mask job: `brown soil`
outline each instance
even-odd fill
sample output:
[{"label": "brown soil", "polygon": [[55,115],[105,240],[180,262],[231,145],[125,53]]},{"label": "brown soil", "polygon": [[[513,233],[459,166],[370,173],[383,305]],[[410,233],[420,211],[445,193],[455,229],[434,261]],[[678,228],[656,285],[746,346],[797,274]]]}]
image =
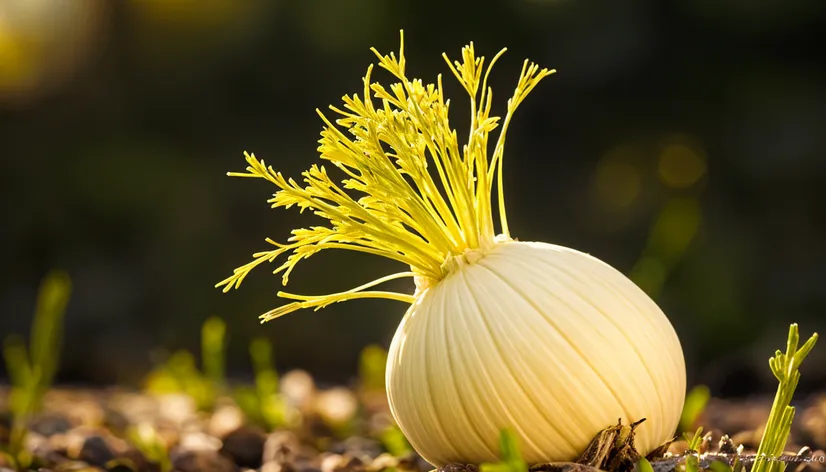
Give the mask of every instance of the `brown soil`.
[{"label": "brown soil", "polygon": [[[136,431],[151,432],[166,451],[171,471],[236,472],[255,470],[265,472],[375,472],[394,469],[400,472],[425,472],[433,468],[414,453],[390,454],[380,437],[393,423],[382,392],[362,392],[340,388],[324,392],[314,389],[303,389],[303,398],[293,399],[300,408],[301,425],[290,429],[277,428],[272,431],[251,424],[230,400],[219,400],[212,412],[198,411],[192,399],[183,395],[158,396],[115,389],[107,390],[57,389],[47,393],[43,411],[30,423],[26,447],[34,458],[33,470],[69,471],[162,472],[164,467],[136,446]],[[744,462],[748,468],[747,455],[756,449],[772,399],[743,401],[712,400],[698,421],[709,433],[701,448],[701,467],[708,467],[713,459],[730,459],[739,445],[743,445]],[[788,444],[790,471],[798,469],[823,470],[826,454],[826,395],[816,395],[799,405],[791,438]],[[630,470],[634,464],[615,455],[598,464],[585,458],[578,463],[534,464],[533,472],[586,472],[600,469]],[[680,470],[686,447],[684,440],[671,443],[666,456],[650,457],[655,472]],[[0,386],[0,446],[8,443],[10,421],[6,404],[7,390]],[[476,472],[476,465],[450,464],[440,472]],[[0,456],[0,471],[9,470],[10,464]],[[720,441],[724,434],[730,434],[730,442]],[[811,448],[797,456],[803,446]]]}]

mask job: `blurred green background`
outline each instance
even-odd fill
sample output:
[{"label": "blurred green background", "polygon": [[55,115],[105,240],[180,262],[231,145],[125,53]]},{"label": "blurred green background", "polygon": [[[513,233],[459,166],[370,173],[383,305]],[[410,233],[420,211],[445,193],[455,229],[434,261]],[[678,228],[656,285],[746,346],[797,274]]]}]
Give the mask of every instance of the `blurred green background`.
[{"label": "blurred green background", "polygon": [[[775,388],[766,360],[785,340],[789,322],[800,322],[803,336],[826,329],[826,65],[821,44],[826,37],[826,3],[821,0],[634,0],[616,3],[591,0],[524,0],[463,2],[359,0],[0,0],[0,336],[28,330],[38,282],[51,267],[70,272],[75,288],[66,318],[66,342],[60,381],[71,383],[137,383],[164,349],[197,348],[201,322],[216,314],[229,322],[231,372],[246,375],[248,339],[262,334],[274,340],[279,368],[305,368],[327,382],[344,382],[355,372],[359,350],[370,342],[387,346],[406,306],[390,301],[355,301],[291,315],[261,327],[256,316],[278,304],[279,279],[261,268],[239,290],[224,294],[213,286],[265,245],[266,236],[283,242],[291,228],[319,221],[295,211],[269,210],[266,200],[275,189],[264,182],[226,178],[225,172],[243,170],[246,149],[292,177],[317,160],[316,145],[321,124],[314,109],[340,103],[341,95],[358,92],[374,46],[384,53],[397,50],[399,29],[404,29],[410,74],[432,81],[442,72],[456,111],[468,105],[439,54],[455,56],[469,40],[489,59],[502,47],[510,48],[491,79],[497,113],[502,113],[525,57],[559,71],[539,85],[515,116],[506,151],[505,174],[509,220],[515,237],[565,245],[588,252],[629,274],[658,301],[677,328],[686,354],[690,383],[708,383],[715,394],[732,396]],[[394,263],[363,255],[328,253],[303,264],[291,279],[291,292],[314,293],[342,290],[399,269]],[[826,349],[816,348],[803,372],[802,391],[820,387],[826,380]],[[458,130],[466,129],[463,113],[453,113]],[[391,288],[413,292],[404,281]]]}]

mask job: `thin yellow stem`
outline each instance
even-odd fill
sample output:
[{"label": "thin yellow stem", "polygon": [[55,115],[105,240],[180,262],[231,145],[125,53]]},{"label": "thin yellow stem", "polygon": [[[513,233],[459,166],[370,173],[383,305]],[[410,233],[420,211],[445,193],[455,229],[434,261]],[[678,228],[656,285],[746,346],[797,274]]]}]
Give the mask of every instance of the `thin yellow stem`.
[{"label": "thin yellow stem", "polygon": [[[319,309],[325,307],[330,304],[357,299],[375,298],[399,301],[408,304],[413,304],[416,300],[416,296],[393,292],[373,291],[344,294],[339,296],[321,297],[312,300],[299,302],[294,302],[272,310],[260,316],[262,322],[270,321],[274,319],[302,309],[312,308]],[[283,297],[283,294],[278,294]]]},{"label": "thin yellow stem", "polygon": [[293,300],[306,301],[329,297],[336,297],[363,291],[364,290],[381,284],[388,281],[409,277],[415,277],[418,275],[413,272],[401,272],[399,273],[391,274],[380,278],[343,292],[317,296],[318,295],[303,295],[287,293],[282,291],[278,294],[280,297]]},{"label": "thin yellow stem", "polygon": [[302,308],[321,308],[331,303],[360,298],[384,298],[413,303],[415,296],[367,289],[399,277],[423,277],[436,284],[443,276],[441,267],[449,258],[474,248],[488,249],[496,244],[492,205],[493,181],[497,182],[500,220],[504,234],[510,235],[505,212],[502,170],[505,136],[516,107],[549,71],[525,61],[491,158],[487,157],[490,132],[499,126],[499,117],[491,116],[492,90],[487,86],[491,69],[506,49],[497,53],[486,67],[484,57],[476,57],[473,42],[461,50],[461,61],[452,62],[443,54],[448,67],[470,97],[470,127],[467,142],[461,146],[448,118],[451,101],[445,99],[441,75],[431,85],[407,77],[403,33],[398,54],[382,55],[373,48],[379,66],[399,80],[386,88],[372,81],[373,64],[368,68],[362,84],[362,95],[343,96],[343,106],[331,106],[334,119],[317,110],[324,125],[318,149],[323,160],[342,172],[343,180],[333,180],[323,165],[314,165],[302,174],[302,183],[287,179],[250,153],[245,155],[248,165],[245,172],[229,172],[229,176],[264,179],[279,188],[269,201],[273,208],[299,208],[327,220],[329,225],[294,230],[285,245],[268,240],[276,248],[254,254],[251,262],[236,269],[233,274],[216,285],[225,291],[238,287],[253,268],[287,254],[285,261],[273,271],[281,274],[284,285],[298,263],[325,249],[344,249],[385,257],[410,266],[410,271],[386,276],[345,292],[315,296],[278,293],[294,301],[264,314],[261,319],[268,320]]}]

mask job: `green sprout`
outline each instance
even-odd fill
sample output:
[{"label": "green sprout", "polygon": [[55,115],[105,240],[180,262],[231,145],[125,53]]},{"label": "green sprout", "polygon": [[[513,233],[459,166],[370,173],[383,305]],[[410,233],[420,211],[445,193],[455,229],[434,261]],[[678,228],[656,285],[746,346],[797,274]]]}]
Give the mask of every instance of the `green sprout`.
[{"label": "green sprout", "polygon": [[209,410],[214,404],[214,394],[211,381],[200,372],[195,364],[195,360],[192,354],[185,350],[177,350],[165,362],[154,369],[147,377],[145,381],[145,388],[147,392],[158,395],[175,394],[180,393],[188,395],[194,400],[197,407],[202,410]]},{"label": "green sprout", "polygon": [[385,429],[380,433],[378,438],[387,452],[396,457],[402,457],[407,455],[413,451],[413,450],[404,434],[399,428],[400,427],[394,425]]},{"label": "green sprout", "polygon": [[684,437],[688,444],[687,446],[688,450],[685,459],[685,472],[699,472],[699,459],[697,455],[703,440],[703,428],[699,427],[691,437],[688,433],[684,433]]},{"label": "green sprout", "polygon": [[511,430],[505,429],[500,432],[500,461],[495,463],[485,463],[480,466],[480,472],[528,472],[528,467],[526,463],[523,459],[519,450],[517,438]]},{"label": "green sprout", "polygon": [[698,385],[691,389],[687,395],[681,416],[679,425],[681,431],[686,432],[692,428],[700,415],[703,412],[711,397],[709,388],[704,385]]},{"label": "green sprout", "polygon": [[699,466],[699,459],[697,455],[692,453],[688,455],[685,459],[685,472],[699,472],[700,467]]},{"label": "green sprout", "polygon": [[147,392],[157,394],[164,394],[183,393],[192,397],[199,409],[204,410],[212,409],[218,396],[224,392],[226,386],[225,373],[225,342],[226,324],[218,317],[211,317],[204,322],[201,331],[202,366],[203,373],[197,368],[194,357],[190,352],[183,350],[176,351],[162,364],[154,369],[148,376],[145,382]]},{"label": "green sprout", "polygon": [[139,425],[131,427],[127,433],[127,437],[130,443],[139,451],[151,462],[158,465],[160,472],[170,472],[172,468],[171,460],[169,456],[169,452],[163,440],[159,436],[154,428],[149,423],[143,423]]},{"label": "green sprout", "polygon": [[693,436],[689,436],[688,433],[684,433],[684,438],[688,444],[687,448],[690,451],[698,451],[703,439],[702,432],[703,434],[703,428],[699,427],[695,432]]},{"label": "green sprout", "polygon": [[220,317],[214,316],[204,322],[201,333],[202,364],[205,377],[210,380],[214,391],[221,392],[225,389],[226,384],[225,373],[225,352],[226,324]]},{"label": "green sprout", "polygon": [[[359,384],[363,392],[380,392],[384,394],[386,387],[385,382],[386,367],[388,354],[387,350],[377,345],[369,345],[361,351],[359,362]],[[387,452],[396,457],[402,457],[413,451],[412,447],[409,443],[404,434],[397,425],[391,425],[377,434],[377,438],[382,444]]]},{"label": "green sprout", "polygon": [[785,354],[777,350],[774,357],[769,359],[770,367],[779,384],[757,453],[757,457],[752,468],[752,472],[783,472],[786,467],[785,462],[776,459],[783,454],[790,432],[795,410],[790,404],[800,378],[799,367],[816,343],[818,336],[815,332],[811,338],[798,350],[799,338],[798,325],[793,323],[790,327]]},{"label": "green sprout", "polygon": [[733,466],[725,462],[718,460],[713,461],[708,468],[713,472],[734,472],[738,470],[739,458],[735,457],[734,461]]},{"label": "green sprout", "polygon": [[385,377],[388,352],[380,346],[375,345],[371,345],[364,348],[361,352],[359,363],[359,381],[362,388],[367,391],[385,391]]},{"label": "green sprout", "polygon": [[629,277],[654,299],[660,294],[667,279],[686,254],[696,236],[702,220],[702,212],[699,200],[695,197],[675,197],[668,201],[660,211],[650,229],[647,244],[641,257],[630,271]]},{"label": "green sprout", "polygon": [[644,457],[640,457],[640,458],[637,464],[634,472],[654,472],[652,466],[648,460]]},{"label": "green sprout", "polygon": [[236,388],[233,394],[236,403],[246,416],[264,428],[274,429],[277,427],[292,424],[295,420],[296,416],[280,393],[278,374],[273,365],[272,357],[272,346],[270,340],[263,338],[256,338],[251,342],[249,350],[254,372],[254,387],[243,386]]},{"label": "green sprout", "polygon": [[44,395],[50,388],[59,365],[59,357],[62,341],[62,324],[65,311],[71,292],[71,280],[64,271],[52,271],[41,281],[31,331],[29,349],[18,335],[5,338],[4,355],[11,385],[9,404],[12,415],[12,425],[6,455],[21,469],[26,470],[31,463],[32,458],[24,449],[27,426],[33,415],[40,411]]}]

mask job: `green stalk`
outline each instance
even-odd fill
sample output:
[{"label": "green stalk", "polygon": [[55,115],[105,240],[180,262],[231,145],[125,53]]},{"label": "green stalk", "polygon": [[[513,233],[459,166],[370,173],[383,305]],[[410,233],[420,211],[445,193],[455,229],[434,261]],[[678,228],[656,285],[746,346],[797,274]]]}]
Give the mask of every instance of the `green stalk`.
[{"label": "green stalk", "polygon": [[480,465],[480,472],[528,472],[528,466],[523,459],[518,445],[518,441],[513,431],[506,429],[500,430],[500,461],[493,463],[485,463]]},{"label": "green stalk", "polygon": [[213,391],[211,397],[216,398],[219,392],[223,392],[226,384],[225,375],[225,348],[226,324],[220,317],[212,317],[205,321],[202,327],[202,366],[205,377],[210,381]]},{"label": "green stalk", "polygon": [[764,432],[757,452],[757,456],[751,472],[784,472],[786,465],[783,461],[776,460],[783,454],[790,432],[795,413],[795,407],[789,406],[800,379],[799,366],[815,345],[818,337],[816,332],[798,351],[799,335],[797,324],[791,324],[789,331],[786,353],[776,351],[775,356],[769,359],[769,365],[779,384]]},{"label": "green stalk", "polygon": [[31,331],[30,345],[28,351],[22,339],[16,336],[11,336],[5,339],[3,352],[11,383],[11,387],[9,403],[12,414],[12,425],[7,452],[21,469],[27,469],[31,460],[24,450],[28,424],[32,416],[41,409],[43,397],[50,387],[59,364],[59,354],[62,342],[62,322],[71,291],[71,280],[65,272],[53,271],[44,278],[40,286]]}]

